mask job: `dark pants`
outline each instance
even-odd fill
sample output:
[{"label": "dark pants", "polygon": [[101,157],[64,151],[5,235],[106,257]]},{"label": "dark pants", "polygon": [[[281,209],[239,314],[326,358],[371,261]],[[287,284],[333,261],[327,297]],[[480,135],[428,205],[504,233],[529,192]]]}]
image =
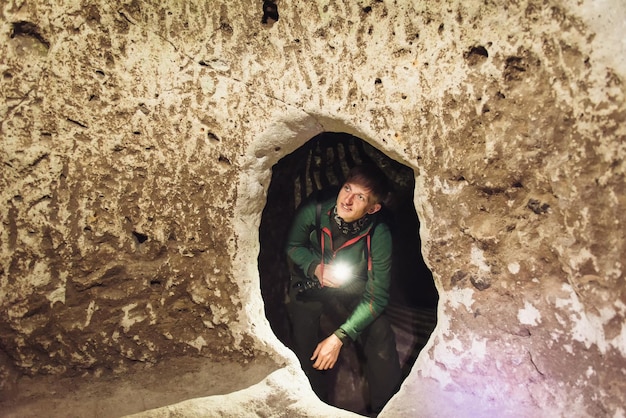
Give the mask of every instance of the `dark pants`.
[{"label": "dark pants", "polygon": [[[293,348],[314,391],[321,400],[328,402],[328,379],[327,372],[313,369],[311,358],[318,343],[330,335],[320,335],[320,318],[323,313],[334,322],[335,330],[343,323],[360,300],[360,294],[347,294],[337,289],[324,288],[311,290],[300,296],[292,289],[290,293],[290,302],[287,306],[292,328]],[[371,408],[373,412],[379,412],[400,386],[401,372],[394,333],[386,316],[381,315],[362,332],[357,341],[361,345],[365,358],[365,370],[369,388]]]}]

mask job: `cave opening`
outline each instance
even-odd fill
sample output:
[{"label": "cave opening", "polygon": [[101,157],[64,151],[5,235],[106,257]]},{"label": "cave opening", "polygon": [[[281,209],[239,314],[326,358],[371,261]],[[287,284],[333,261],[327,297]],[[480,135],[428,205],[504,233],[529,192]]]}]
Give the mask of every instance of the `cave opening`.
[{"label": "cave opening", "polygon": [[[284,249],[290,224],[300,203],[313,193],[331,186],[341,186],[348,172],[355,164],[374,163],[382,169],[392,184],[393,192],[388,208],[392,216],[393,260],[390,302],[386,310],[396,337],[396,344],[403,372],[403,379],[408,375],[419,353],[426,344],[436,324],[436,311],[438,296],[431,273],[422,258],[419,231],[419,222],[414,203],[415,173],[411,168],[389,157],[368,143],[352,135],[338,132],[324,132],[314,137],[290,154],[285,156],[274,165],[266,202],[259,229],[260,250],[258,260],[261,291],[266,316],[274,333],[282,343],[291,349],[290,327],[285,303],[289,284],[289,270]],[[351,344],[346,350],[342,350],[338,363],[332,370],[334,386],[331,390],[330,404],[340,408],[363,414],[367,412],[367,389],[362,366],[362,356],[357,345]]]}]

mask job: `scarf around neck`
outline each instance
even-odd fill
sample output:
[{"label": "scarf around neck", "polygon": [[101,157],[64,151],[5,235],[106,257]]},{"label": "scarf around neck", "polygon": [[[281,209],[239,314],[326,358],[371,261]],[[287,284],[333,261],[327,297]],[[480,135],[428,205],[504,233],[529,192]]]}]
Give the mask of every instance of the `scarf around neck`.
[{"label": "scarf around neck", "polygon": [[372,219],[370,215],[368,214],[357,220],[352,222],[347,222],[342,219],[337,213],[337,209],[336,204],[333,209],[332,217],[342,234],[347,235],[356,235],[367,227],[371,223]]}]

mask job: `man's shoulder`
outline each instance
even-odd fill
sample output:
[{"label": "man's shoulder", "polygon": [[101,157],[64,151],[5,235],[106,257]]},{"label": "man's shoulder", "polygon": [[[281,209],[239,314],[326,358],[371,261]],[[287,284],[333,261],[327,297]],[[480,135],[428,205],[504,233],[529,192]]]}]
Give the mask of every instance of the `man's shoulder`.
[{"label": "man's shoulder", "polygon": [[326,212],[332,208],[335,205],[339,188],[334,186],[329,186],[329,187],[315,191],[309,196],[308,200],[312,206],[320,206],[322,212]]},{"label": "man's shoulder", "polygon": [[372,235],[382,235],[386,236],[392,234],[393,224],[393,219],[387,212],[384,207],[382,210],[377,213],[375,219],[374,217],[373,224],[371,230]]}]

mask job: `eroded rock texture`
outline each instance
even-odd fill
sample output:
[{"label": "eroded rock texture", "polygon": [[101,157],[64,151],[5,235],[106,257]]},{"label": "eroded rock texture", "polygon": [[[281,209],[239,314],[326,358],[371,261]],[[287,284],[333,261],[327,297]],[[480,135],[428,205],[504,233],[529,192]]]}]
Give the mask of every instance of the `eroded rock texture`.
[{"label": "eroded rock texture", "polygon": [[263,316],[256,266],[259,221],[273,164],[322,131],[347,132],[365,140],[416,171],[415,205],[421,221],[424,257],[433,273],[440,296],[438,327],[399,394],[388,404],[387,414],[431,414],[440,403],[462,414],[524,415],[540,411],[569,416],[624,416],[626,369],[624,191],[624,25],[626,14],[622,2],[522,1],[502,6],[488,2],[348,1],[276,2],[280,19],[263,21],[262,1],[67,1],[27,2],[12,0],[2,3],[0,24],[1,146],[0,373],[6,383],[19,374],[60,374],[122,370],[134,362],[161,362],[172,356],[199,355],[243,363],[275,350],[276,343]]}]

